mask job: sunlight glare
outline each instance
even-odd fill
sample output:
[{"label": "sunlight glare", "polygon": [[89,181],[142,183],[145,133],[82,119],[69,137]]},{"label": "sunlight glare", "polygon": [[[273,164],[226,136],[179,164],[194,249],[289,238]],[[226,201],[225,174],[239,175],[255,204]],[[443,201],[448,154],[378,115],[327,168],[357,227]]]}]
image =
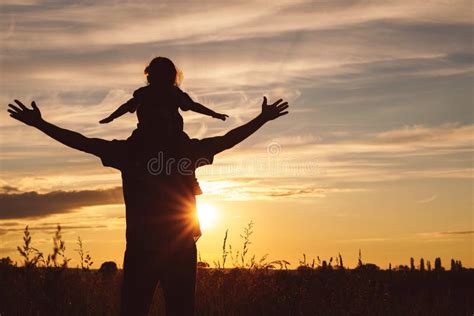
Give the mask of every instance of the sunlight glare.
[{"label": "sunlight glare", "polygon": [[217,218],[217,212],[215,207],[211,205],[204,203],[199,203],[198,206],[197,210],[200,223],[202,229],[204,230],[214,225]]}]

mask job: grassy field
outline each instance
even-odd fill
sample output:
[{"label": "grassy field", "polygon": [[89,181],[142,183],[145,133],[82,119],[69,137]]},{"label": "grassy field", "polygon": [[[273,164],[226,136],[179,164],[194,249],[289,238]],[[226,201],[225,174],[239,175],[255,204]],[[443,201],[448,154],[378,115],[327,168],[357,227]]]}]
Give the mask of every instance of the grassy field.
[{"label": "grassy field", "polygon": [[[417,266],[412,258],[409,265],[382,270],[375,265],[362,262],[360,253],[358,266],[354,269],[344,267],[342,255],[326,261],[318,259],[307,262],[305,255],[296,270],[289,270],[286,260],[267,262],[264,258],[257,260],[248,254],[252,231],[252,223],[242,233],[243,243],[242,248],[236,251],[226,245],[227,233],[224,238],[222,257],[211,269],[206,262],[198,262],[196,315],[474,315],[474,269],[465,269],[459,261],[452,260],[450,271],[445,271],[439,258],[434,261],[434,265],[421,259]],[[24,262],[19,266],[8,258],[0,259],[0,315],[117,315],[119,311],[119,302],[122,273],[113,262],[105,263],[97,270],[91,269],[92,259],[84,249],[80,238],[77,251],[80,261],[79,267],[74,269],[68,268],[69,259],[66,254],[60,226],[53,236],[53,253],[45,256],[33,247],[28,227],[24,230],[23,245],[17,248]],[[151,315],[164,315],[163,299],[158,286]]]},{"label": "grassy field", "polygon": [[[246,269],[199,269],[197,281],[197,315],[472,315],[474,308],[474,271],[464,269],[460,271],[385,271],[361,267],[353,270],[343,269],[310,269],[288,270]],[[1,316],[12,315],[117,315],[119,310],[119,299],[122,271],[108,271],[56,268],[22,268],[3,265],[0,270],[0,312]],[[158,287],[152,314],[164,315],[162,297]]]}]

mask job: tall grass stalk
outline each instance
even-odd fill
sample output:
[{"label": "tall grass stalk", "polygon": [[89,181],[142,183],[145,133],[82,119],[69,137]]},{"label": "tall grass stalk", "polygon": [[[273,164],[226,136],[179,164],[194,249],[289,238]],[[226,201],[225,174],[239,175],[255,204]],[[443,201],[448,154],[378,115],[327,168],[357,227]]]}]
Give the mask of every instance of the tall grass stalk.
[{"label": "tall grass stalk", "polygon": [[37,249],[31,246],[31,242],[32,238],[29,230],[29,226],[27,225],[24,230],[23,239],[23,244],[21,247],[17,245],[17,249],[23,259],[25,268],[36,267],[38,263],[44,260],[43,254]]}]

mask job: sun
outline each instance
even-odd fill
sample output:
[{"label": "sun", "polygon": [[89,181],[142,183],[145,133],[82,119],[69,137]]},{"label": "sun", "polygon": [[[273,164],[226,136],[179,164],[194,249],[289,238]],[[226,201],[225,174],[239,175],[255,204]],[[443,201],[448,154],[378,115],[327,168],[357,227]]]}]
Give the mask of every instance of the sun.
[{"label": "sun", "polygon": [[197,207],[198,216],[200,223],[202,229],[206,229],[211,227],[215,224],[217,217],[217,212],[215,207],[209,204],[205,203],[199,203]]}]

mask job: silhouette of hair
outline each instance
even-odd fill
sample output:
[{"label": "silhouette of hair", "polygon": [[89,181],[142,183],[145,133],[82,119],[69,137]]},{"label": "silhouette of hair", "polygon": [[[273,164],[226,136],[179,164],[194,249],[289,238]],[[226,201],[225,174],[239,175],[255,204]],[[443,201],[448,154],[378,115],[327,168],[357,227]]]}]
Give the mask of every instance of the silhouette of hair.
[{"label": "silhouette of hair", "polygon": [[148,84],[157,84],[163,86],[180,86],[183,76],[182,72],[177,68],[171,60],[165,57],[160,56],[153,59],[145,69],[144,72],[147,77]]}]

